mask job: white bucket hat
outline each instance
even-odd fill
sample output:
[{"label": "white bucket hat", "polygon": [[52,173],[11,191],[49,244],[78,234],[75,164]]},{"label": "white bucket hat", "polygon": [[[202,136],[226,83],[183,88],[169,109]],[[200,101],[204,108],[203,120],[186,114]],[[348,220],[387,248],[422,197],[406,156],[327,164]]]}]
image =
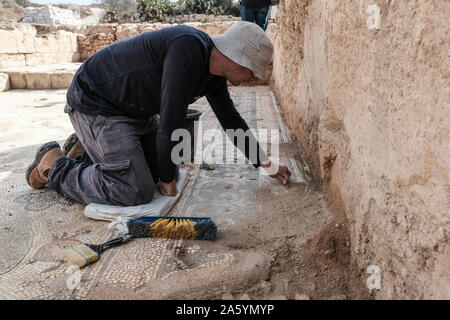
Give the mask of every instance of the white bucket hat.
[{"label": "white bucket hat", "polygon": [[236,63],[253,71],[254,76],[265,81],[265,71],[272,58],[273,50],[273,45],[261,27],[254,23],[244,21],[240,21],[232,25],[224,34],[212,37],[212,40],[216,48],[224,55]]}]

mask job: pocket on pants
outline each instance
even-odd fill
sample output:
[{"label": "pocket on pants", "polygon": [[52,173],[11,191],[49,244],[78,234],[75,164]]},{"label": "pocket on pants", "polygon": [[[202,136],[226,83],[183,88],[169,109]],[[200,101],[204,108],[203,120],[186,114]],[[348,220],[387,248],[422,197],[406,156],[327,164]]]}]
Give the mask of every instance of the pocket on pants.
[{"label": "pocket on pants", "polygon": [[125,160],[121,161],[111,162],[97,163],[93,166],[101,172],[118,172],[121,174],[125,173],[129,168],[130,166],[130,160]]},{"label": "pocket on pants", "polygon": [[131,206],[150,202],[152,199],[146,199],[142,188],[139,182],[135,169],[131,164],[131,160],[124,160],[122,161],[95,163],[94,166],[99,172],[102,180],[101,187],[108,201],[116,205],[127,206]]}]

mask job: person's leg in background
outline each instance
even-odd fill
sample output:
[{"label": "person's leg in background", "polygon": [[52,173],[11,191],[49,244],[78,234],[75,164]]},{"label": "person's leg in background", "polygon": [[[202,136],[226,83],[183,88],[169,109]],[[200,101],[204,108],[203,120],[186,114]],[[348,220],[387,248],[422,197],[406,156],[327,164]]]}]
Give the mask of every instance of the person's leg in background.
[{"label": "person's leg in background", "polygon": [[266,31],[268,23],[269,18],[269,14],[270,8],[269,6],[265,7],[264,7],[257,10],[255,16],[255,22],[265,31]]},{"label": "person's leg in background", "polygon": [[242,21],[246,21],[254,23],[255,21],[255,16],[256,10],[247,8],[245,6],[241,5],[240,7],[241,19]]}]

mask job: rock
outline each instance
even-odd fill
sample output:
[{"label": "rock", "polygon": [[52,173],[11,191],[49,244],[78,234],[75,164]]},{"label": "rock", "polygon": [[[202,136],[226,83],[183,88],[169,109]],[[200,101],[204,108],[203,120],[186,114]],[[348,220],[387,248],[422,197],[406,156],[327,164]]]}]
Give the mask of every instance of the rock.
[{"label": "rock", "polygon": [[269,294],[272,289],[272,286],[270,282],[266,281],[261,281],[259,285],[260,285],[261,291],[264,295],[265,295]]},{"label": "rock", "polygon": [[5,73],[0,73],[0,92],[2,92],[6,91],[10,89],[10,82],[9,75]]},{"label": "rock", "polygon": [[132,17],[133,21],[140,21],[141,17],[140,19],[140,14],[137,12],[133,14]]},{"label": "rock", "polygon": [[247,293],[243,294],[242,296],[240,296],[238,300],[251,300],[248,294]]},{"label": "rock", "polygon": [[310,282],[309,284],[308,282],[307,288],[308,288],[310,292],[314,292],[316,289],[316,285],[314,283]]},{"label": "rock", "polygon": [[24,17],[22,21],[24,23],[47,24],[81,25],[80,14],[76,15],[73,11],[66,9],[62,9],[51,5],[47,5],[42,7],[30,7],[24,8]]},{"label": "rock", "polygon": [[296,293],[295,298],[295,300],[310,300],[310,297],[308,295],[304,294],[302,294]]},{"label": "rock", "polygon": [[106,34],[104,33],[98,33],[97,35],[97,39],[101,40],[106,39]]},{"label": "rock", "polygon": [[225,300],[235,300],[232,294],[230,293],[224,293],[222,299]]},{"label": "rock", "polygon": [[43,65],[39,66],[4,70],[9,75],[10,83],[10,88],[19,89],[61,89],[68,88],[72,81],[73,77],[80,65],[79,63],[75,63],[71,64],[63,64]]}]

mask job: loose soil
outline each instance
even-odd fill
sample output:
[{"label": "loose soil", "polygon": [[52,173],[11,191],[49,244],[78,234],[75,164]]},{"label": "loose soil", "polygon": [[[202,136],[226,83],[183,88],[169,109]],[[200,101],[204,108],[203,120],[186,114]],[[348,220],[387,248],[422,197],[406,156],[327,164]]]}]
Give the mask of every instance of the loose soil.
[{"label": "loose soil", "polygon": [[229,248],[253,252],[266,252],[272,258],[269,277],[258,283],[254,283],[233,292],[224,292],[219,288],[215,291],[210,290],[201,298],[220,299],[370,299],[359,274],[352,267],[350,259],[350,240],[345,222],[337,219],[333,215],[326,207],[321,188],[317,185],[291,184],[288,191],[281,186],[259,189],[251,196],[255,197],[261,208],[259,213],[243,221],[239,225],[220,234],[215,245],[222,245]]}]

